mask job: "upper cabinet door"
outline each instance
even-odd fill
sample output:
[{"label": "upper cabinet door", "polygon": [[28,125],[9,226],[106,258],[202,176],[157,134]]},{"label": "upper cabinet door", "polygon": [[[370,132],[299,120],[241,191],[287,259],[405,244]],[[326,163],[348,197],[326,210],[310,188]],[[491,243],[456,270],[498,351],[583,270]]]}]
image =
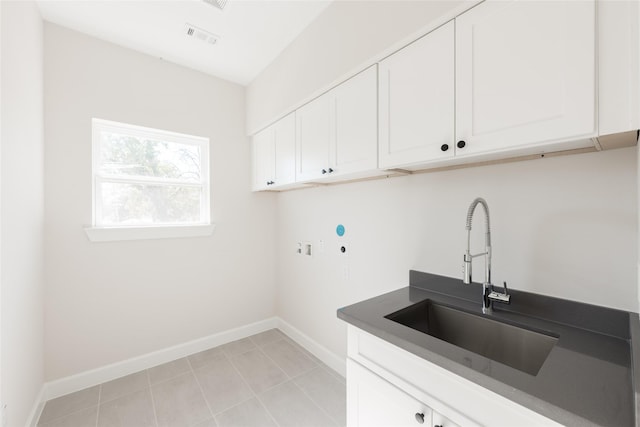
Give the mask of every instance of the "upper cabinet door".
[{"label": "upper cabinet door", "polygon": [[451,21],[389,57],[379,63],[379,164],[380,168],[391,168],[450,157],[454,155],[454,61],[454,22]]},{"label": "upper cabinet door", "polygon": [[273,180],[275,167],[273,129],[270,127],[254,135],[252,142],[253,148],[253,190],[258,191],[266,189],[272,185],[271,182]]},{"label": "upper cabinet door", "polygon": [[333,140],[330,146],[330,160],[329,165],[332,170],[331,175],[341,175],[376,169],[378,165],[378,152],[377,137],[378,133],[377,112],[377,69],[375,65],[355,76],[331,91],[333,107]]},{"label": "upper cabinet door", "polygon": [[456,155],[495,151],[531,144],[592,136],[596,134],[595,113],[595,1],[549,1],[487,0],[456,18],[456,140],[465,142],[462,148],[456,148]]},{"label": "upper cabinet door", "polygon": [[310,102],[296,111],[296,181],[304,181],[316,179],[328,175],[329,146],[331,140],[330,121],[331,113],[330,92]]},{"label": "upper cabinet door", "polygon": [[273,125],[274,131],[274,186],[280,186],[290,184],[295,182],[295,173],[296,169],[295,162],[295,128],[296,124],[294,112],[285,117]]}]

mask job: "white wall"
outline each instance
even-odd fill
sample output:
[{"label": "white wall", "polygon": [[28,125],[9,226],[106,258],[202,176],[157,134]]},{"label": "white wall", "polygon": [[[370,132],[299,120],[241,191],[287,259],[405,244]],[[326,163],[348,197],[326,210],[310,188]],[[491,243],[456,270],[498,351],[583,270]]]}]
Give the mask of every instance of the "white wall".
[{"label": "white wall", "polygon": [[19,2],[1,1],[1,23],[1,135],[2,147],[0,188],[1,200],[1,254],[0,259],[1,309],[1,396],[7,407],[7,426],[25,425],[43,384],[43,207],[43,88],[42,65],[43,44],[42,21],[35,3],[30,1]]},{"label": "white wall", "polygon": [[[47,23],[45,27],[45,182],[46,325],[45,338],[47,380],[52,380],[206,336],[273,316],[275,307],[275,258],[273,247],[275,236],[275,201],[274,196],[250,193],[250,152],[245,130],[245,95],[243,87],[190,70]],[[91,224],[91,121],[93,117],[209,137],[211,141],[212,218],[217,225],[213,236],[200,238],[94,243],[88,241],[82,227]]]},{"label": "white wall", "polygon": [[399,48],[398,43],[407,42],[416,37],[417,33],[437,22],[443,23],[441,16],[449,14],[452,19],[454,11],[470,7],[475,0],[445,0],[413,1],[387,0],[365,1],[336,0],[247,87],[247,133],[252,134],[279,118],[290,112],[304,100],[317,95],[319,90],[324,90],[362,69],[386,50]]},{"label": "white wall", "polygon": [[[337,308],[407,285],[409,269],[461,278],[462,255],[466,246],[465,220],[468,206],[475,197],[485,197],[491,210],[494,284],[506,280],[511,288],[637,312],[637,214],[636,147],[606,152],[593,153],[455,170],[281,193],[278,202],[278,315],[338,355],[346,355],[346,326],[335,317]],[[474,244],[479,252],[483,242],[484,215],[478,210],[474,219]],[[310,259],[297,255],[295,250],[297,241],[312,241],[316,248],[315,256]],[[340,239],[334,233],[338,223],[346,225],[346,235]],[[348,242],[348,257],[339,256],[338,245]],[[482,260],[478,260],[475,278],[482,281]],[[319,253],[319,240],[324,240],[324,254]],[[344,266],[348,264],[349,278],[344,278]]]}]

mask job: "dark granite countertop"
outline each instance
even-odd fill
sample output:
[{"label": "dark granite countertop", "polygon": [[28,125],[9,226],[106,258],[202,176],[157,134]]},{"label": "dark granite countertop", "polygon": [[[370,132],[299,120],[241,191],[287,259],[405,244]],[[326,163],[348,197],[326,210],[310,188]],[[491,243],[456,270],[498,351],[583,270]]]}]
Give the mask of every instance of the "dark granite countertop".
[{"label": "dark granite countertop", "polygon": [[[634,386],[640,377],[640,325],[638,314],[510,289],[512,305],[495,304],[493,313],[483,315],[481,308],[481,284],[463,285],[460,279],[410,271],[410,286],[338,310],[338,317],[351,324],[560,423],[570,425],[637,426],[636,401],[640,401]],[[484,357],[388,319],[384,317],[413,304],[428,300],[514,325],[556,336],[558,340],[539,371],[535,376]]]}]

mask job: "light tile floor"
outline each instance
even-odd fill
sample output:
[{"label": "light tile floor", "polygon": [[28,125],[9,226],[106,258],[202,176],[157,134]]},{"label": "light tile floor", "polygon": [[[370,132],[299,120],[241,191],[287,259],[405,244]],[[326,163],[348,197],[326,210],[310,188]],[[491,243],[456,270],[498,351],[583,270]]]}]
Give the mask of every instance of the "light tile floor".
[{"label": "light tile floor", "polygon": [[77,392],[48,401],[38,422],[39,427],[121,427],[170,426],[181,427],[250,426],[269,427],[346,426],[346,395],[344,379],[277,329],[268,331],[214,348]]}]

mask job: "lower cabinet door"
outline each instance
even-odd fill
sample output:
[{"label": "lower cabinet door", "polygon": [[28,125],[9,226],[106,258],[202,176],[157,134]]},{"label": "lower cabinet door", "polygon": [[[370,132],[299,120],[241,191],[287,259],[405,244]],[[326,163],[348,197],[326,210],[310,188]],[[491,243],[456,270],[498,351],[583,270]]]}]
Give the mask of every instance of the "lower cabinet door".
[{"label": "lower cabinet door", "polygon": [[392,426],[397,427],[408,426],[415,427],[421,425],[432,426],[432,412],[430,408],[380,377],[352,360],[347,359],[347,423],[349,427],[381,426],[387,427]]},{"label": "lower cabinet door", "polygon": [[433,427],[461,427],[461,426],[455,423],[444,416],[434,411],[432,415],[433,423]]}]

